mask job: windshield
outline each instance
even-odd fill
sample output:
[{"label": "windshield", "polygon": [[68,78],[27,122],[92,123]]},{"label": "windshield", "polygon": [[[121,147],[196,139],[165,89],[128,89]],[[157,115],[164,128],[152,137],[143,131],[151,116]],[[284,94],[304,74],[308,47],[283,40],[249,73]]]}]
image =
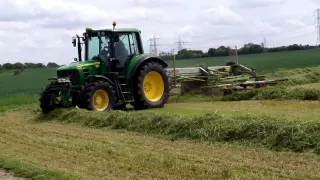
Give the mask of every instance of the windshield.
[{"label": "windshield", "polygon": [[110,48],[109,46],[110,40],[108,36],[101,37],[100,40],[97,36],[93,36],[92,38],[91,36],[91,40],[88,40],[87,59],[87,60],[91,60],[93,58],[98,56],[99,57],[104,61],[106,61],[110,55]]}]

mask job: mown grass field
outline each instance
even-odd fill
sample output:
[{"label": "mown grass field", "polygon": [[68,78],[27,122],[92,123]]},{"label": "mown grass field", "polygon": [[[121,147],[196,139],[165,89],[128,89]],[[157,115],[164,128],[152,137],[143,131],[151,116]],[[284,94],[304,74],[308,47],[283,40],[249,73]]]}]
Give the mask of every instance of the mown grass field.
[{"label": "mown grass field", "polygon": [[[47,115],[41,115],[39,107],[39,98],[40,88],[48,83],[47,78],[55,75],[55,69],[33,69],[25,70],[22,74],[15,76],[7,72],[0,74],[0,170],[7,169],[12,171],[16,176],[37,179],[320,179],[320,77],[320,68],[315,61],[304,61],[305,65],[311,67],[305,68],[283,70],[267,74],[269,78],[290,77],[288,82],[278,88],[271,88],[251,93],[236,94],[222,99],[217,99],[196,95],[174,97],[164,108],[140,111],[96,113],[74,108],[68,109],[59,109]],[[291,60],[298,66],[298,60]]]},{"label": "mown grass field", "polygon": [[[310,179],[319,179],[320,156],[316,154],[269,150],[265,148],[259,147],[216,142],[212,144],[180,139],[173,141],[163,137],[150,134],[139,133],[132,130],[126,131],[124,126],[114,124],[112,128],[100,126],[92,121],[81,124],[68,118],[66,111],[61,117],[57,114],[52,117],[40,117],[38,111],[32,107],[9,112],[0,116],[0,157],[12,157],[23,160],[25,164],[48,169],[54,172],[34,170],[36,172],[50,177],[54,175],[67,177],[65,179],[190,179]],[[94,118],[98,115],[92,116],[80,110],[78,118]],[[28,174],[32,178],[32,173],[24,173],[20,171],[20,175]],[[100,113],[99,118],[106,116]],[[30,171],[26,167],[24,171]]]},{"label": "mown grass field", "polygon": [[[239,56],[239,63],[251,68],[255,68],[259,72],[273,72],[282,69],[302,68],[307,67],[318,66],[320,65],[319,61],[320,57],[320,47],[315,49],[298,51],[286,52],[267,53],[252,55],[247,55]],[[236,56],[229,56],[227,57],[201,58],[197,59],[176,60],[176,67],[189,67],[195,66],[198,64],[206,64],[210,66],[214,66],[225,65],[226,62],[236,60]],[[172,61],[168,61],[169,66],[172,67]]]},{"label": "mown grass field", "polygon": [[[116,112],[112,114],[94,113],[83,110],[72,109],[57,111],[46,116],[41,116],[36,95],[13,95],[7,98],[2,99],[2,112],[0,112],[0,167],[14,170],[18,176],[39,179],[43,177],[57,177],[57,179],[196,179],[319,179],[320,155],[320,138],[319,129],[320,101],[279,100],[249,101],[229,101],[168,103],[165,108],[134,112]],[[18,101],[24,98],[27,102]],[[12,162],[11,158],[19,160]]]}]

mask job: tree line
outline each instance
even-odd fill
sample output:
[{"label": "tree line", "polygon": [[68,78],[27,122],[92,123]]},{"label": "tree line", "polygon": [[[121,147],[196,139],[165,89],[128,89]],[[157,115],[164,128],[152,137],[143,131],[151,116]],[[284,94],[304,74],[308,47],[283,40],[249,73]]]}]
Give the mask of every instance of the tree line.
[{"label": "tree line", "polygon": [[[183,59],[203,58],[210,57],[219,57],[224,56],[235,55],[235,50],[227,46],[221,46],[217,48],[209,48],[207,52],[203,52],[202,50],[191,50],[183,49],[179,51],[176,55],[176,60]],[[244,45],[244,46],[237,50],[238,55],[243,55],[263,53],[268,53],[284,51],[291,51],[311,49],[316,48],[320,46],[301,45],[295,44],[287,46],[276,47],[270,48],[265,48],[261,45],[252,43],[249,43]],[[37,68],[55,68],[60,66],[53,62],[49,62],[46,66],[42,63],[23,63],[18,62],[14,63],[10,63],[0,64],[0,70],[20,69]],[[172,60],[173,58],[172,53],[162,52],[158,55],[165,60]]]},{"label": "tree line", "polygon": [[[261,45],[252,43],[249,43],[238,49],[237,48],[237,52],[233,49],[227,46],[221,46],[217,48],[209,48],[207,52],[203,52],[202,50],[191,50],[183,49],[179,51],[178,52],[175,57],[177,60],[182,59],[204,58],[209,57],[217,57],[233,55],[237,54],[240,55],[256,54],[263,53],[268,53],[284,51],[290,51],[303,50],[316,48],[320,46],[301,45],[295,44],[287,46],[283,46],[270,48],[265,48]],[[165,60],[172,60],[173,56],[171,52],[162,52],[158,55],[161,57]]]},{"label": "tree line", "polygon": [[14,63],[8,63],[0,64],[0,70],[5,70],[20,69],[37,68],[47,68],[45,67],[52,68],[59,67],[59,65],[53,62],[50,62],[46,65],[45,65],[42,63],[23,63],[18,62]]}]

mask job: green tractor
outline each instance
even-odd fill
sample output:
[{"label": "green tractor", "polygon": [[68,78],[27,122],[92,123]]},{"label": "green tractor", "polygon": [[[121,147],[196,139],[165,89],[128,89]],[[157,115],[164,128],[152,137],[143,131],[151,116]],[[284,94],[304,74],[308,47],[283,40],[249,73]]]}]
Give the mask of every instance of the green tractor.
[{"label": "green tractor", "polygon": [[[73,59],[77,62],[57,68],[57,78],[50,78],[51,82],[44,90],[41,94],[40,101],[40,107],[43,113],[48,113],[56,108],[69,107],[77,107],[94,111],[106,112],[113,109],[118,110],[124,109],[128,103],[138,110],[163,107],[167,101],[169,96],[169,86],[168,77],[165,69],[168,65],[163,60],[156,56],[151,54],[144,54],[143,46],[140,34],[140,30],[133,28],[129,28],[115,29],[116,24],[114,21],[112,29],[106,29],[94,30],[88,27],[81,37],[77,36],[72,39],[73,46],[78,48],[78,58]],[[82,60],[82,49],[84,49],[84,60]]]}]

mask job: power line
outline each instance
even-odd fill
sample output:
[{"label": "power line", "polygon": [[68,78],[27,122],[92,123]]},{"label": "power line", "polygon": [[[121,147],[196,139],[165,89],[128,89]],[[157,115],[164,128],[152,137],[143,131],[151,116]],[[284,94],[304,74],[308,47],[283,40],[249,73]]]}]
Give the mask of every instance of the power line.
[{"label": "power line", "polygon": [[178,51],[181,51],[183,49],[182,44],[186,43],[188,42],[185,42],[181,41],[180,36],[179,35],[179,41],[174,43],[174,44],[178,43]]},{"label": "power line", "polygon": [[266,37],[264,37],[263,42],[263,48],[267,48],[267,44]]},{"label": "power line", "polygon": [[155,34],[154,33],[153,37],[148,40],[148,42],[150,42],[149,46],[150,50],[149,48],[149,53],[154,53],[152,54],[158,55],[157,42],[158,39],[159,41],[159,38],[156,38]]},{"label": "power line", "polygon": [[319,7],[316,11],[316,26],[317,36],[316,45],[319,45],[320,43],[320,11]]}]

